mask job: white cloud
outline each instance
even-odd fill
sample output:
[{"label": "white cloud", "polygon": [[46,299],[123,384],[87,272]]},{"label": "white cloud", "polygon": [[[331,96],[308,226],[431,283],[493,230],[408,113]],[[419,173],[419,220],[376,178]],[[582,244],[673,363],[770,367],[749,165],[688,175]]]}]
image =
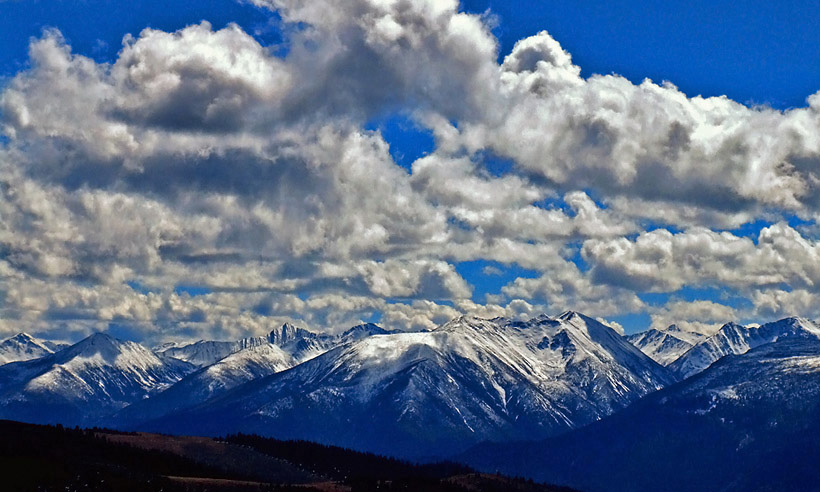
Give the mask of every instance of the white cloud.
[{"label": "white cloud", "polygon": [[[0,269],[5,331],[25,326],[76,334],[122,322],[151,339],[166,335],[230,337],[262,332],[287,319],[330,331],[378,315],[389,328],[428,329],[460,313],[517,318],[570,308],[603,317],[648,310],[636,292],[674,292],[684,286],[729,286],[752,301],[756,313],[812,313],[820,275],[820,250],[809,225],[799,230],[777,221],[794,214],[811,219],[817,215],[820,151],[820,93],[809,97],[809,107],[784,112],[744,106],[726,98],[689,98],[671,84],[633,83],[618,75],[583,77],[567,52],[546,32],[520,41],[500,65],[487,17],[460,12],[456,0],[393,1],[377,0],[326,1],[256,0],[255,4],[277,10],[285,22],[286,56],[232,25],[216,31],[206,22],[171,33],[148,29],[126,40],[111,65],[74,53],[56,30],[30,44],[31,66],[8,80],[0,95],[0,124],[7,139],[0,149]],[[362,126],[374,119],[399,113],[434,133],[436,149],[412,164],[411,173],[393,163],[385,137]],[[453,263],[482,259],[532,270],[538,277],[515,279],[481,305],[470,300],[473,288],[457,271]],[[653,322],[715,323],[736,312],[712,302],[674,303],[652,312]],[[735,227],[759,218],[774,222],[754,240],[712,229]],[[174,285],[204,286],[214,292],[194,297],[173,293]],[[491,171],[489,159],[511,158],[510,169]],[[679,225],[684,232],[646,231],[646,226]],[[151,289],[147,294],[127,287],[130,280]],[[576,265],[578,248],[590,271]]]},{"label": "white cloud", "polygon": [[565,261],[561,263],[556,263],[545,269],[546,273],[537,278],[519,278],[502,289],[503,294],[508,297],[539,300],[548,306],[551,311],[560,312],[569,308],[598,315],[609,316],[620,313],[631,313],[643,310],[645,305],[634,292],[625,289],[594,283],[571,262]]},{"label": "white cloud", "polygon": [[753,305],[752,313],[755,317],[763,322],[797,315],[820,320],[820,295],[815,291],[809,291],[805,289],[786,290],[778,289],[765,289],[752,292],[751,298]]},{"label": "white cloud", "polygon": [[640,291],[673,292],[685,286],[729,286],[740,290],[784,285],[816,291],[820,285],[820,243],[808,240],[787,224],[782,222],[761,229],[756,241],[726,232],[717,232],[702,228],[696,228],[675,234],[663,229],[642,233],[634,240],[623,238],[612,240],[592,239],[584,243],[582,251],[584,257],[592,266],[592,276],[598,281]]},{"label": "white cloud", "polygon": [[682,330],[709,335],[713,334],[724,324],[731,321],[739,322],[737,311],[732,307],[706,300],[688,301],[672,300],[651,313],[651,328],[663,330],[673,324]]}]

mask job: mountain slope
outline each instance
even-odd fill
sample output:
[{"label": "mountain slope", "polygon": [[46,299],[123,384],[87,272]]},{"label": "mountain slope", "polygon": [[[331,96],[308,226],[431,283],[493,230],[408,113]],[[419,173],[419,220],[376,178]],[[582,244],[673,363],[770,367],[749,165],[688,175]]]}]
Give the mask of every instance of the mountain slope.
[{"label": "mountain slope", "polygon": [[241,384],[287,369],[296,365],[295,359],[281,348],[275,345],[266,343],[236,352],[209,366],[200,369],[186,376],[174,385],[143,400],[135,402],[107,420],[108,425],[121,427],[151,419],[155,419],[172,412],[181,410],[201,403],[216,395],[220,395]]},{"label": "mountain slope", "polygon": [[46,355],[51,354],[58,350],[66,347],[66,345],[56,344],[52,342],[41,340],[24,333],[20,333],[0,342],[0,365],[12,362],[30,360],[42,357]]},{"label": "mountain slope", "polygon": [[758,327],[747,327],[734,323],[727,323],[715,334],[700,342],[668,366],[681,379],[685,379],[703,370],[719,359],[727,355],[744,353],[751,349],[777,340],[786,337],[807,337],[816,338],[820,337],[820,329],[812,322],[803,318],[791,317],[762,325]]},{"label": "mountain slope", "polygon": [[265,337],[249,338],[236,343],[245,346],[222,359],[187,376],[169,388],[131,405],[107,421],[110,426],[129,426],[146,420],[159,418],[169,413],[195,406],[213,397],[218,396],[241,384],[291,368],[302,361],[323,353],[333,346],[354,342],[375,334],[387,334],[388,332],[374,324],[366,324],[355,326],[336,336],[315,333],[289,324],[285,324]]},{"label": "mountain slope", "polygon": [[241,341],[217,341],[201,340],[193,343],[180,345],[174,344],[168,344],[154,349],[155,353],[187,362],[198,367],[204,367],[212,364],[242,349],[243,345]]},{"label": "mountain slope", "polygon": [[452,321],[431,332],[372,335],[356,343],[341,346],[289,370],[251,382],[194,409],[144,424],[144,428],[173,432],[220,434],[237,431],[254,432],[280,438],[299,438],[402,456],[444,455],[483,440],[506,440],[549,435],[588,423],[621,408],[670,381],[665,370],[609,328],[588,317],[572,312],[555,319],[542,316],[525,323],[464,317]]},{"label": "mountain slope", "polygon": [[190,364],[170,358],[159,357],[146,348],[133,342],[124,342],[101,333],[97,333],[65,349],[38,359],[0,366],[0,417],[31,422],[74,424],[80,425],[94,422],[102,416],[174,383],[194,369]]},{"label": "mountain slope", "polygon": [[627,336],[627,340],[634,345],[651,358],[663,366],[667,366],[673,362],[699,342],[703,340],[707,336],[696,333],[688,332],[679,329],[674,325],[672,325],[664,330],[651,329],[646,331]]},{"label": "mountain slope", "polygon": [[289,323],[285,323],[280,327],[273,330],[266,336],[250,337],[235,341],[216,341],[202,340],[188,344],[167,343],[154,348],[154,352],[188,362],[198,367],[206,367],[230,355],[245,349],[271,344],[275,345],[288,352],[298,363],[321,354],[339,344],[352,342],[374,334],[385,334],[389,332],[372,323],[355,326],[338,335],[321,334],[297,327]]},{"label": "mountain slope", "polygon": [[622,412],[589,426],[552,439],[535,442],[479,446],[463,456],[465,462],[483,469],[561,483],[591,491],[685,491],[818,490],[820,470],[816,467],[820,454],[820,340],[807,337],[786,337],[743,354],[724,357],[700,374],[648,396]]}]

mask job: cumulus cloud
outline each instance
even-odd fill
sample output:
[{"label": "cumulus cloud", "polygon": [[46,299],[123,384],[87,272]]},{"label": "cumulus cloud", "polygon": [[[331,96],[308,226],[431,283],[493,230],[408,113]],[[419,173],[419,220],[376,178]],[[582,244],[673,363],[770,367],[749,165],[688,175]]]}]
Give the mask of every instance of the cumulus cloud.
[{"label": "cumulus cloud", "polygon": [[656,84],[648,80],[637,86],[617,75],[597,75],[584,79],[567,54],[545,31],[535,36],[518,42],[501,66],[507,109],[501,121],[481,121],[464,127],[465,142],[473,142],[514,159],[523,168],[563,188],[592,188],[609,197],[626,197],[655,202],[679,204],[733,213],[770,207],[795,211],[817,208],[817,160],[820,155],[820,114],[815,106],[782,112],[764,108],[750,108],[725,98],[688,97],[670,83]]},{"label": "cumulus cloud", "polygon": [[640,311],[645,307],[643,301],[632,291],[603,284],[594,283],[591,278],[580,271],[574,263],[566,261],[551,265],[542,276],[535,278],[519,278],[502,288],[502,293],[508,298],[535,299],[545,304],[553,311],[557,311],[573,305],[575,310],[607,316],[622,313],[630,313]]},{"label": "cumulus cloud", "polygon": [[[30,44],[30,67],[7,79],[0,95],[0,277],[4,318],[0,332],[27,327],[76,334],[122,324],[149,340],[167,336],[228,338],[264,332],[282,321],[296,321],[316,329],[337,330],[361,320],[379,319],[394,329],[429,329],[460,313],[517,318],[574,308],[599,317],[646,311],[640,292],[673,292],[685,286],[729,286],[748,298],[757,314],[812,312],[820,279],[818,243],[808,235],[817,218],[820,148],[820,94],[810,95],[807,107],[784,112],[744,106],[726,98],[688,97],[670,83],[633,83],[617,75],[583,77],[567,51],[546,32],[519,41],[502,62],[487,17],[461,12],[457,0],[310,2],[290,0],[254,0],[282,18],[286,50],[264,45],[235,24],[215,31],[206,21],[171,33],[150,29],[125,37],[120,53],[106,64],[74,52],[58,31],[50,30]],[[382,133],[365,129],[372,120],[394,115],[406,116],[435,137],[435,148],[406,170],[394,162]],[[459,261],[485,260],[532,270],[535,278],[515,278],[480,305],[471,298],[475,289],[455,268]],[[737,313],[706,301],[688,304],[672,303],[651,313],[653,325],[673,320],[702,328]],[[773,223],[753,239],[719,231],[760,219]],[[178,284],[202,287],[205,295],[191,296],[173,291]],[[798,230],[782,221],[796,214],[811,222]],[[488,164],[494,158],[510,160],[501,171]],[[682,232],[646,228],[675,224]]]},{"label": "cumulus cloud", "polygon": [[820,305],[817,293],[804,289],[787,290],[779,289],[767,289],[763,290],[755,290],[750,297],[753,304],[752,314],[763,322],[797,315],[814,319],[820,319]]},{"label": "cumulus cloud", "polygon": [[738,313],[733,307],[707,300],[689,301],[672,300],[651,313],[651,329],[664,330],[673,324],[682,330],[709,335],[713,334],[724,324],[731,321],[740,321],[737,319]]},{"label": "cumulus cloud", "polygon": [[582,255],[592,266],[592,276],[600,282],[640,291],[673,292],[685,286],[717,286],[726,285],[740,290],[764,287],[774,288],[784,285],[816,291],[820,285],[820,243],[806,239],[797,230],[781,222],[761,229],[755,241],[726,232],[717,232],[702,228],[675,233],[660,229],[640,234],[633,240],[622,238],[611,240],[591,239],[583,244]]}]

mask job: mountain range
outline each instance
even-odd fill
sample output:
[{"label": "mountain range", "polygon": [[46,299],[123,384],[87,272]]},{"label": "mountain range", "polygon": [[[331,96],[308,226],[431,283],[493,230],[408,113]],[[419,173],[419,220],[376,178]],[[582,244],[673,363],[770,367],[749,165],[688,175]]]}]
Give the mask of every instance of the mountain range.
[{"label": "mountain range", "polygon": [[709,337],[703,334],[679,329],[675,324],[663,330],[653,329],[627,336],[627,340],[661,365],[668,366],[700,342]]},{"label": "mountain range", "polygon": [[97,333],[69,347],[38,359],[14,362],[0,366],[0,417],[42,423],[63,423],[77,425],[94,425],[101,418],[149,395],[172,385],[195,368],[189,363],[155,354],[138,343],[117,340],[105,334]]},{"label": "mountain range", "polygon": [[526,322],[461,317],[428,332],[377,335],[337,347],[290,370],[252,381],[218,398],[207,401],[184,412],[141,423],[137,428],[211,435],[235,431],[253,432],[283,439],[304,439],[401,456],[445,456],[487,439],[499,440],[552,435],[598,420],[672,381],[670,374],[610,328],[584,315],[568,312],[556,318],[539,317]]},{"label": "mountain range", "polygon": [[669,366],[677,375],[680,380],[700,372],[726,355],[741,354],[759,346],[774,342],[780,339],[794,337],[806,337],[815,338],[820,337],[820,328],[812,322],[803,318],[792,317],[762,325],[758,327],[747,327],[734,323],[728,323],[722,326],[717,333],[701,341],[673,362]]},{"label": "mountain range", "polygon": [[[650,490],[666,472],[690,472],[700,459],[692,455],[708,445],[707,457],[749,448],[749,474],[754,460],[780,449],[807,429],[813,430],[820,354],[820,328],[812,321],[794,317],[753,327],[728,322],[711,336],[674,327],[626,336],[584,314],[569,311],[555,317],[543,315],[524,321],[461,316],[431,331],[390,332],[374,324],[359,325],[335,335],[315,333],[286,323],[264,336],[232,341],[200,341],[188,344],[168,343],[152,349],[97,333],[71,346],[60,346],[22,334],[0,342],[0,354],[12,362],[0,365],[0,418],[39,423],[53,423],[212,436],[243,432],[284,439],[308,440],[406,458],[431,459],[458,457],[474,466],[591,490],[618,490],[584,477],[584,467],[598,467],[624,479],[621,489]],[[626,469],[644,477],[628,479],[617,468],[621,455],[639,458]],[[669,457],[651,460],[659,449]]]},{"label": "mountain range", "polygon": [[820,475],[816,465],[820,457],[820,340],[814,337],[788,336],[773,343],[765,344],[741,354],[725,356],[698,374],[646,397],[618,414],[562,436],[538,441],[478,445],[459,459],[486,471],[498,471],[571,486],[591,492],[672,490],[729,491],[819,490]]}]

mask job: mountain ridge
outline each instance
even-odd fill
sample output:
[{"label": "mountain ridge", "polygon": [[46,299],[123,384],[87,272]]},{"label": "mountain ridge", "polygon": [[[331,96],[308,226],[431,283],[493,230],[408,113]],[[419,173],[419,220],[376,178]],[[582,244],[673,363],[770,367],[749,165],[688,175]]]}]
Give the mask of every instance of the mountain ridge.
[{"label": "mountain ridge", "polygon": [[[276,428],[274,438],[311,439],[378,452],[390,448],[399,453],[420,454],[447,450],[453,443],[474,441],[477,435],[492,435],[502,439],[511,435],[548,434],[592,421],[671,381],[664,369],[630,344],[613,330],[588,317],[573,313],[557,318],[540,317],[526,322],[460,316],[430,332],[373,335],[352,344],[342,345],[289,370],[246,383],[224,395],[187,411],[145,424],[146,428],[165,431],[182,426],[186,432],[219,433],[214,423],[228,422],[224,431],[263,432]],[[392,424],[402,430],[386,441],[377,436]]]},{"label": "mountain ridge", "polygon": [[146,348],[134,342],[118,340],[106,334],[96,333],[71,346],[38,359],[14,362],[0,366],[0,417],[39,423],[61,422],[68,424],[94,423],[105,414],[134,402],[161,388],[171,385],[193,370],[193,366],[182,361],[158,356]]},{"label": "mountain ridge", "polygon": [[749,327],[732,322],[724,324],[717,333],[701,341],[686,352],[669,365],[670,370],[677,374],[679,379],[685,379],[705,369],[718,360],[727,355],[735,355],[744,353],[751,349],[777,340],[782,337],[801,337],[812,336],[820,339],[820,328],[813,322],[805,318],[795,317],[788,317],[755,327]]},{"label": "mountain ridge", "polygon": [[40,339],[32,336],[24,332],[22,332],[0,341],[0,365],[12,362],[22,361],[36,359],[55,352],[67,346],[62,344]]},{"label": "mountain ridge", "polygon": [[820,473],[814,465],[820,456],[820,445],[816,440],[820,427],[820,339],[805,337],[788,337],[756,347],[743,354],[726,356],[700,373],[648,396],[606,419],[557,437],[536,441],[478,445],[462,455],[459,461],[489,472],[500,472],[566,485],[593,492],[666,490],[677,491],[697,490],[712,491],[816,490]]}]

